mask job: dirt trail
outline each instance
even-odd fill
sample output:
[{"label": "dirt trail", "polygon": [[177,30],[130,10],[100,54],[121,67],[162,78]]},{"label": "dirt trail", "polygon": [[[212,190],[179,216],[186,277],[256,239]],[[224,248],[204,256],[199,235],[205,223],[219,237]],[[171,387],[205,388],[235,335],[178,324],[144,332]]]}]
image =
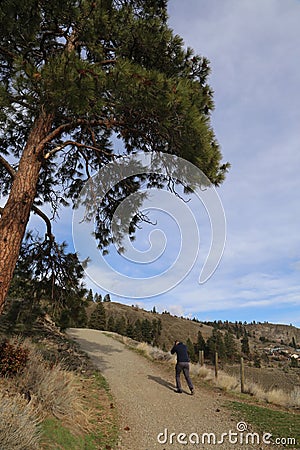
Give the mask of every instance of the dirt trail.
[{"label": "dirt trail", "polygon": [[[174,377],[168,371],[127,348],[121,343],[99,331],[86,329],[71,329],[67,331],[71,338],[77,341],[82,349],[89,354],[92,360],[108,381],[120,415],[121,425],[119,448],[123,450],[186,449],[194,448],[207,450],[211,448],[230,449],[271,449],[271,445],[262,444],[253,446],[245,443],[234,443],[235,435],[229,439],[228,435],[224,437],[224,443],[220,442],[223,433],[237,432],[237,420],[233,419],[224,406],[224,398],[222,394],[196,386],[196,392],[194,396],[189,395],[188,390],[182,378],[182,384],[186,392],[181,394],[175,393]],[[206,435],[204,446],[201,442],[204,433],[214,433],[217,443],[213,443],[214,435],[210,436],[210,444]],[[245,438],[245,433],[238,432],[238,438]],[[200,445],[194,445],[198,436],[200,440]],[[160,437],[160,443],[158,439],[159,433],[163,433]],[[187,441],[187,444],[177,442],[182,441]],[[184,432],[186,436],[178,436]],[[172,438],[171,433],[177,433]],[[252,432],[249,426],[248,432]]]}]

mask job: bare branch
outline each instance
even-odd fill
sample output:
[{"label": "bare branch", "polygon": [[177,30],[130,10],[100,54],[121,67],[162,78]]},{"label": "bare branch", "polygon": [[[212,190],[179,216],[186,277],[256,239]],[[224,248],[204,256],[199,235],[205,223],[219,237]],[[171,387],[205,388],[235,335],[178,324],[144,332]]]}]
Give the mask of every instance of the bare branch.
[{"label": "bare branch", "polygon": [[43,219],[46,225],[47,232],[46,233],[46,238],[47,236],[52,243],[54,240],[54,236],[52,233],[52,225],[50,220],[48,216],[36,206],[34,204],[32,207],[33,212]]},{"label": "bare branch", "polygon": [[84,153],[80,151],[81,156],[82,156],[85,161],[85,166],[86,174],[89,180],[90,177],[91,178],[90,170],[89,169],[89,162],[87,157]]},{"label": "bare branch", "polygon": [[[32,208],[33,212],[43,219],[46,225],[47,232],[46,235],[50,240],[51,241],[53,241],[54,237],[52,233],[52,226],[50,220],[45,213],[40,210],[37,206],[33,205]],[[11,177],[13,179],[14,179],[17,173],[16,171],[10,164],[7,160],[0,155],[0,164],[2,164]],[[2,216],[4,208],[0,208],[0,212]]]},{"label": "bare branch", "polygon": [[[144,222],[149,224],[155,226],[157,225],[157,221],[153,222],[148,216],[147,214],[140,212],[136,214],[136,215],[140,222]],[[138,229],[142,229],[142,227],[136,224],[136,226]]]},{"label": "bare branch", "polygon": [[114,64],[118,61],[115,59],[107,59],[109,60],[104,60],[100,62],[101,65]]},{"label": "bare branch", "polygon": [[113,126],[123,125],[123,122],[112,119],[90,120],[82,119],[78,119],[72,122],[63,124],[58,127],[54,130],[44,139],[40,143],[36,150],[41,151],[47,143],[51,142],[54,139],[60,136],[65,132],[72,130],[81,125],[100,126],[105,126],[109,129]]},{"label": "bare branch", "polygon": [[15,170],[7,160],[1,155],[0,156],[0,165],[1,163],[11,177],[14,178],[16,174],[16,172]]},{"label": "bare branch", "polygon": [[13,59],[15,59],[16,55],[13,53],[9,51],[5,48],[1,46],[0,49],[0,54],[7,56],[8,56]]},{"label": "bare branch", "polygon": [[168,176],[169,179],[168,180],[167,184],[168,188],[170,191],[172,193],[181,200],[185,203],[191,202],[189,201],[192,199],[185,199],[176,191],[175,186],[175,181],[170,177],[172,176]]},{"label": "bare branch", "polygon": [[105,151],[106,150],[101,150],[97,147],[88,145],[74,141],[71,141],[69,140],[58,146],[46,153],[47,154],[43,157],[46,159],[49,159],[49,157],[61,150],[67,146],[71,145],[75,146],[79,148],[84,148],[93,150],[97,152],[100,152],[110,157],[112,156],[110,153]]}]

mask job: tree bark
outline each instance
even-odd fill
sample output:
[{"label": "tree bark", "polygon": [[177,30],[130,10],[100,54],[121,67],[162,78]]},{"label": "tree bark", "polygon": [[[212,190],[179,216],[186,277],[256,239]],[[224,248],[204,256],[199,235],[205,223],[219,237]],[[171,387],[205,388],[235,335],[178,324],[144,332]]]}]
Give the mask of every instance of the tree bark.
[{"label": "tree bark", "polygon": [[21,245],[35,197],[37,184],[43,160],[44,146],[40,144],[50,132],[52,121],[52,115],[42,111],[35,121],[30,133],[21,158],[18,169],[13,181],[9,197],[6,204],[2,210],[0,218],[0,315],[3,311],[5,299],[8,291],[18,257]]}]

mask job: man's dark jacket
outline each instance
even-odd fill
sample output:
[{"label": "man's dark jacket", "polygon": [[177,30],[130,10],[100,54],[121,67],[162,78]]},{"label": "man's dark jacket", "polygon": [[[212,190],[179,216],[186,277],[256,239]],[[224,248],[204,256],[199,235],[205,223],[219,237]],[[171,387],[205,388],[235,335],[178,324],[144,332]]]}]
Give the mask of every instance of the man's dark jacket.
[{"label": "man's dark jacket", "polygon": [[190,362],[190,360],[188,354],[186,345],[181,342],[180,341],[177,345],[175,344],[171,350],[171,354],[177,353],[177,361],[178,363],[183,362]]}]

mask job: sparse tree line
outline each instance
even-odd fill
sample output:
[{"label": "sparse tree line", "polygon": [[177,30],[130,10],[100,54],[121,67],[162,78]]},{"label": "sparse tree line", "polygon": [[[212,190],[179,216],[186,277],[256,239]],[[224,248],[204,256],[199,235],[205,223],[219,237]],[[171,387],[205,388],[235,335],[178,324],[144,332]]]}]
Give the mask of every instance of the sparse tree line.
[{"label": "sparse tree line", "polygon": [[199,352],[204,351],[204,358],[214,363],[216,351],[218,353],[218,357],[223,361],[232,362],[236,361],[238,357],[242,354],[246,356],[250,356],[250,352],[248,336],[245,333],[240,342],[240,348],[238,348],[238,344],[233,333],[226,331],[224,335],[220,330],[213,329],[211,336],[206,341],[200,331],[198,331],[197,341],[193,343],[189,337],[187,340],[187,346],[191,361],[194,362],[199,362]]},{"label": "sparse tree line", "polygon": [[216,321],[209,321],[201,322],[205,325],[210,326],[217,330],[221,330],[226,331],[235,335],[237,339],[238,339],[242,338],[246,333],[249,337],[251,335],[250,334],[246,328],[247,322],[237,321],[233,322],[218,320],[219,321],[215,320]]},{"label": "sparse tree line", "polygon": [[88,324],[89,327],[94,329],[110,331],[136,340],[141,342],[145,342],[152,345],[158,345],[159,339],[162,329],[162,324],[160,319],[155,319],[151,320],[147,319],[131,321],[122,316],[115,317],[111,315],[107,318],[107,314],[104,306],[102,302],[98,302],[90,317]]}]

